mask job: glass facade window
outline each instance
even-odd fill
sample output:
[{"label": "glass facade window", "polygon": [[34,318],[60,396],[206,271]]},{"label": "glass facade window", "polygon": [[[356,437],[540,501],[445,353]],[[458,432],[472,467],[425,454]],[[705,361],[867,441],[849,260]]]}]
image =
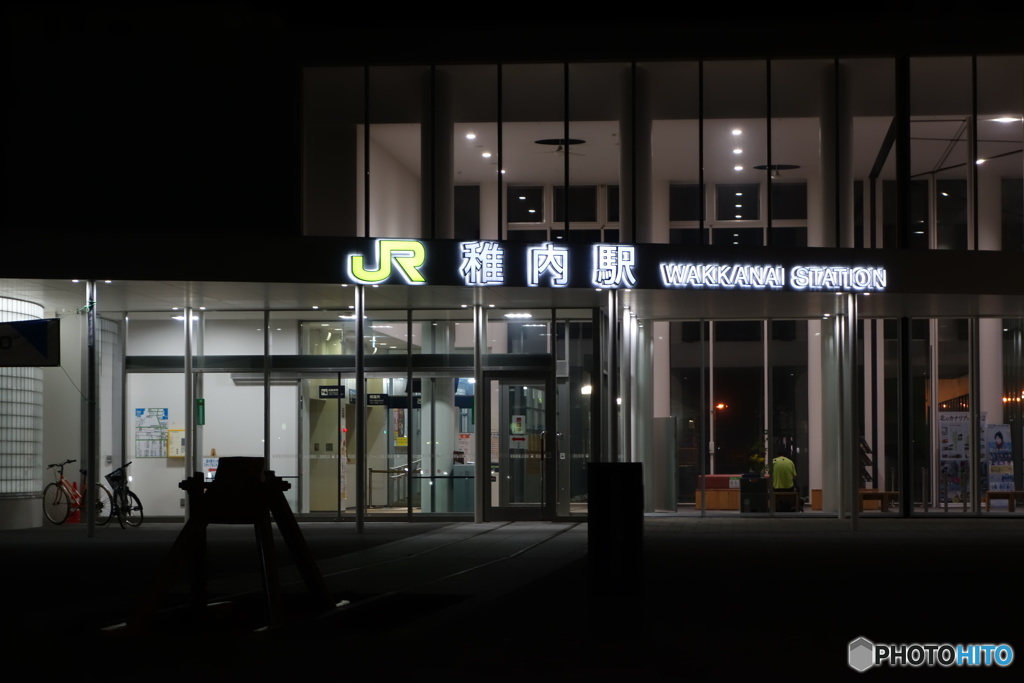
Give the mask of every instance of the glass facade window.
[{"label": "glass facade window", "polygon": [[[119,415],[103,439],[139,459],[140,492],[157,515],[181,512],[174,484],[182,467],[138,439],[138,415],[162,413],[167,432],[189,431],[196,454],[213,471],[220,456],[265,455],[279,474],[298,481],[290,500],[302,514],[332,516],[512,514],[552,503],[561,517],[587,509],[586,463],[598,459],[645,460],[656,411],[677,417],[669,474],[684,510],[696,505],[705,476],[750,474],[774,451],[796,458],[801,495],[829,514],[842,514],[848,446],[834,435],[861,432],[867,464],[857,487],[902,493],[899,503],[915,513],[983,512],[985,492],[1022,489],[1018,267],[1002,255],[1024,251],[1024,57],[970,55],[824,59],[384,65],[303,70],[303,226],[306,272],[281,264],[292,283],[266,283],[254,294],[245,283],[175,282],[153,300],[176,297],[177,310],[146,304],[106,310],[107,332],[124,343],[126,382],[109,376],[105,407]],[[695,247],[655,249],[703,269],[685,282],[620,289],[426,285],[343,286],[345,249],[379,238],[424,240],[434,259],[411,268],[451,268],[457,240],[493,240],[503,243],[565,241],[574,261],[604,253],[586,247],[611,242]],[[818,257],[887,263],[894,290],[866,296],[709,284],[734,261],[761,253],[786,264]],[[957,263],[1001,264],[1002,271],[951,272],[929,293],[905,283],[935,277],[922,264],[947,263],[938,250],[955,252]],[[856,392],[839,395],[834,378],[854,371]],[[28,391],[21,376],[3,385],[8,394]],[[196,400],[205,400],[204,423],[196,423]],[[963,453],[943,450],[954,433]],[[106,359],[113,368],[121,352],[108,349]],[[181,300],[195,304],[190,321]],[[880,504],[864,511],[894,512]]]},{"label": "glass facade window", "polygon": [[699,222],[703,215],[702,211],[703,195],[700,185],[694,184],[670,184],[669,189],[669,222]]},{"label": "glass facade window", "polygon": [[508,223],[542,223],[546,221],[544,188],[539,186],[510,186],[507,191]]},{"label": "glass facade window", "polygon": [[553,217],[555,223],[563,223],[566,219],[566,208],[568,208],[568,219],[570,223],[595,223],[598,219],[597,213],[598,205],[598,194],[596,186],[580,186],[570,187],[567,192],[563,186],[554,186],[553,191]]},{"label": "glass facade window", "polygon": [[752,183],[743,183],[739,184],[719,184],[716,188],[716,220],[720,222],[748,220],[755,221],[760,219],[760,185]]}]

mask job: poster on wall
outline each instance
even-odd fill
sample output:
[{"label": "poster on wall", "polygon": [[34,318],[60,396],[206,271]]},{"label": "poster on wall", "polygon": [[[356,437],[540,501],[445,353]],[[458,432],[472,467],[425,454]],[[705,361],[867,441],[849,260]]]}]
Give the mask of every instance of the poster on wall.
[{"label": "poster on wall", "polygon": [[970,451],[970,412],[939,412],[940,468],[940,488],[939,497],[940,503],[962,503],[964,494],[969,487]]},{"label": "poster on wall", "polygon": [[135,458],[159,458],[166,457],[167,451],[168,408],[135,408]]},{"label": "poster on wall", "polygon": [[[1010,426],[1005,424],[986,425],[985,432],[986,455],[985,460],[987,479],[987,487],[982,490],[993,491],[1014,491],[1014,477],[1012,451],[1010,436]],[[1006,505],[1008,501],[992,501],[992,505],[1002,504]]]},{"label": "poster on wall", "polygon": [[455,452],[455,462],[464,463],[471,463],[475,461],[475,455],[473,437],[473,433],[459,433],[458,436],[457,446]]},{"label": "poster on wall", "polygon": [[218,466],[219,458],[214,455],[202,458],[202,465],[205,481],[209,482],[214,480]]}]

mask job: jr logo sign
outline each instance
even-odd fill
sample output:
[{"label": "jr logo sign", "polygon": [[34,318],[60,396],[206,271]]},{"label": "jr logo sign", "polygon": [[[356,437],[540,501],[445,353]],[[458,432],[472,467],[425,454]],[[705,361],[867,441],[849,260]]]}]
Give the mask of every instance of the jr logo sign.
[{"label": "jr logo sign", "polygon": [[374,271],[364,268],[364,256],[353,254],[347,258],[350,278],[363,283],[372,284],[384,283],[392,274],[392,263],[397,265],[398,270],[408,284],[424,284],[425,279],[418,269],[425,264],[425,248],[421,242],[414,240],[380,239],[377,243],[376,255],[377,267]]}]

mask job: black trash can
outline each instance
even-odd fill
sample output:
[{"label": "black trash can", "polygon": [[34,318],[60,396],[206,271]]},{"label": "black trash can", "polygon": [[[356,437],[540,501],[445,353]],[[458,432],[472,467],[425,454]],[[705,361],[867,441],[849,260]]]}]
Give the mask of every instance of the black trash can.
[{"label": "black trash can", "polygon": [[643,579],[643,537],[644,503],[642,471],[642,463],[599,463],[588,463],[588,557],[592,582],[605,591],[634,590]]},{"label": "black trash can", "polygon": [[768,498],[768,479],[763,478],[759,473],[750,472],[742,475],[740,482],[740,510],[744,513],[767,513],[769,509]]}]

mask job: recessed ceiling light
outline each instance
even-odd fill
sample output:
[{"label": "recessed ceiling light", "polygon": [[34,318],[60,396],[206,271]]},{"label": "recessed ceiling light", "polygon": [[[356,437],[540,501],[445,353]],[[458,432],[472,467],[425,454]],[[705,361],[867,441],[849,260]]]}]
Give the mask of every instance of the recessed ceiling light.
[{"label": "recessed ceiling light", "polygon": [[743,169],[743,167],[739,165],[738,165],[734,167],[735,172],[736,171],[742,171]]},{"label": "recessed ceiling light", "polygon": [[984,159],[978,159],[976,162],[977,165],[981,165],[981,164],[985,163],[986,160]]},{"label": "recessed ceiling light", "polygon": [[474,140],[476,137],[475,133],[470,132],[466,134],[466,139],[470,140]]},{"label": "recessed ceiling light", "polygon": [[743,150],[740,148],[735,148],[733,151],[734,154],[742,154]]},{"label": "recessed ceiling light", "polygon": [[992,119],[993,122],[1006,123],[1010,123],[1022,121],[1022,118],[1010,117],[1000,117]]},{"label": "recessed ceiling light", "polygon": [[733,129],[732,131],[732,135],[737,136],[742,134],[742,133],[741,129]]},{"label": "recessed ceiling light", "polygon": [[482,155],[483,158],[489,158],[492,156],[490,152],[483,152]]}]

